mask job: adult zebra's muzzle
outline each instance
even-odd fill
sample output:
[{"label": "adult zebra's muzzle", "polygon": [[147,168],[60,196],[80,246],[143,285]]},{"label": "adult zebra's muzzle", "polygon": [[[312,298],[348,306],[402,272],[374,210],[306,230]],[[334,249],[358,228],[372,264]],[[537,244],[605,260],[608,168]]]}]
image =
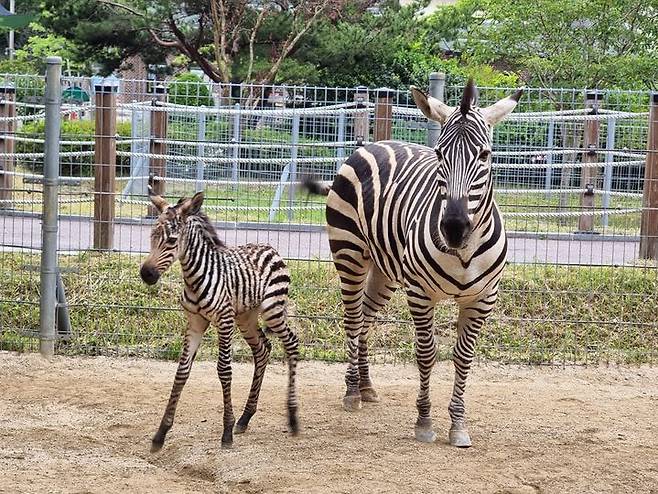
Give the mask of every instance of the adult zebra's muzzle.
[{"label": "adult zebra's muzzle", "polygon": [[140,275],[143,281],[148,285],[153,285],[159,280],[160,274],[157,269],[147,264],[143,264],[140,269]]},{"label": "adult zebra's muzzle", "polygon": [[447,246],[452,249],[460,249],[464,247],[472,231],[472,223],[468,216],[468,198],[466,197],[457,200],[448,198],[442,219],[440,222],[440,231]]}]

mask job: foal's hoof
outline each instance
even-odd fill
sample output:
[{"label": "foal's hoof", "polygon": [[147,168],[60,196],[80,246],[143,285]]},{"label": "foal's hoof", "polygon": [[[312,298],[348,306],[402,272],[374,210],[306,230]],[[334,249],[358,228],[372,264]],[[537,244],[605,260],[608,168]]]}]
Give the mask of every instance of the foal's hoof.
[{"label": "foal's hoof", "polygon": [[161,450],[163,446],[165,439],[165,434],[159,431],[153,436],[150,451],[151,453],[155,453]]},{"label": "foal's hoof", "polygon": [[468,433],[465,429],[451,429],[449,432],[449,439],[450,445],[461,448],[467,448],[471,447],[471,442],[470,437]]},{"label": "foal's hoof", "polygon": [[343,399],[343,406],[344,410],[349,411],[356,411],[361,409],[361,395],[346,395]]},{"label": "foal's hoof", "polygon": [[233,442],[226,442],[222,441],[221,444],[221,448],[224,449],[232,449],[233,447]]},{"label": "foal's hoof", "polygon": [[365,388],[360,390],[361,401],[365,402],[378,403],[380,400],[374,388],[370,387],[369,388]]},{"label": "foal's hoof", "polygon": [[234,427],[234,434],[242,434],[247,431],[248,425],[246,424],[241,424],[238,422]]}]

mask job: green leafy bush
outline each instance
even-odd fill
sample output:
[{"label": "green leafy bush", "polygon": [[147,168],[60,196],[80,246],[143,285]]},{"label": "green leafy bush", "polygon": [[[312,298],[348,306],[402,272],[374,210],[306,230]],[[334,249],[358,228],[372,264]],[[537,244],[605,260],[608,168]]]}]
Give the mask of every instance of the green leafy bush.
[{"label": "green leafy bush", "polygon": [[[95,133],[95,120],[62,120],[61,125],[61,141],[86,141],[93,142]],[[63,156],[60,161],[60,175],[65,176],[90,176],[94,174],[94,156]],[[25,123],[20,130],[21,135],[32,138],[43,138],[45,134],[45,119]],[[16,153],[44,153],[44,143],[39,143],[16,141]],[[28,158],[22,160],[17,163],[36,173],[43,173],[43,158]],[[130,171],[130,157],[117,157],[117,175],[127,175]],[[117,134],[121,137],[129,138],[131,134],[131,124],[127,122],[117,122]],[[73,145],[61,145],[60,150],[64,152],[93,150],[93,146]]]},{"label": "green leafy bush", "polygon": [[212,107],[214,103],[207,85],[202,78],[192,73],[187,72],[176,76],[168,86],[169,102],[182,105],[191,106],[207,106]]}]

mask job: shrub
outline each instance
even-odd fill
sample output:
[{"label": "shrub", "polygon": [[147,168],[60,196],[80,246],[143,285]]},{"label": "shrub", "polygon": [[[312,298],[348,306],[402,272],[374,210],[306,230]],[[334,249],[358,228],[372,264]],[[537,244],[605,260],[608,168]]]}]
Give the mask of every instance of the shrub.
[{"label": "shrub", "polygon": [[[94,142],[95,120],[62,120],[61,125],[61,140],[85,141]],[[65,176],[91,176],[94,172],[93,168],[94,156],[80,156],[78,157],[63,157],[60,161],[60,175]],[[34,138],[43,138],[45,134],[45,120],[39,120],[25,123],[20,130],[21,135]],[[43,153],[45,144],[17,141],[16,146],[16,153]],[[34,159],[25,159],[18,163],[36,173],[43,173],[43,157]],[[117,157],[116,163],[117,167],[117,175],[127,175],[130,170],[129,157]],[[117,134],[122,137],[130,138],[131,134],[131,124],[127,122],[117,122]],[[64,145],[59,148],[62,152],[94,150],[92,146],[74,146]]]},{"label": "shrub", "polygon": [[207,106],[212,107],[214,104],[207,85],[202,78],[189,72],[177,75],[169,84],[168,87],[169,101],[172,103],[189,106]]}]

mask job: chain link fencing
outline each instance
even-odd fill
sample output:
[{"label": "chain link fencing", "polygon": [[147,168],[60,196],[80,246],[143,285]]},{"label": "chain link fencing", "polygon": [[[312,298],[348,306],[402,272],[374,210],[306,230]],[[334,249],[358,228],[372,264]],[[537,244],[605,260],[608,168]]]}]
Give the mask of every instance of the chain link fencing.
[{"label": "chain link fencing", "polygon": [[[217,226],[219,236],[230,245],[259,241],[273,245],[288,260],[292,274],[291,323],[299,333],[305,359],[344,360],[340,294],[324,229],[324,198],[310,197],[298,186],[305,176],[330,181],[345,158],[362,144],[389,138],[430,145],[438,130],[417,111],[409,92],[384,89],[235,85],[62,77],[60,161],[57,203],[57,353],[145,356],[174,359],[179,355],[185,320],[177,301],[182,284],[176,266],[154,287],[145,286],[139,277],[139,264],[148,251],[153,214],[145,193],[149,174],[157,176],[157,188],[171,203],[202,189],[205,193],[204,209]],[[503,213],[509,237],[509,261],[497,309],[484,328],[478,344],[478,358],[515,362],[574,364],[593,362],[654,363],[658,360],[658,270],[656,262],[658,238],[658,98],[646,92],[528,88],[513,115],[494,129],[493,168],[497,201]],[[0,74],[0,350],[36,350],[39,340],[41,226],[44,204],[44,77]],[[404,298],[398,293],[381,315],[370,337],[373,360],[380,362],[413,361],[413,328]],[[435,323],[440,357],[449,358],[454,338],[455,308],[448,302],[437,307]],[[463,89],[434,83],[430,91],[450,105],[457,105]],[[479,106],[488,106],[516,89],[479,88]],[[217,353],[212,330],[200,353],[207,357]],[[235,338],[235,356],[250,356],[249,349]]]}]

